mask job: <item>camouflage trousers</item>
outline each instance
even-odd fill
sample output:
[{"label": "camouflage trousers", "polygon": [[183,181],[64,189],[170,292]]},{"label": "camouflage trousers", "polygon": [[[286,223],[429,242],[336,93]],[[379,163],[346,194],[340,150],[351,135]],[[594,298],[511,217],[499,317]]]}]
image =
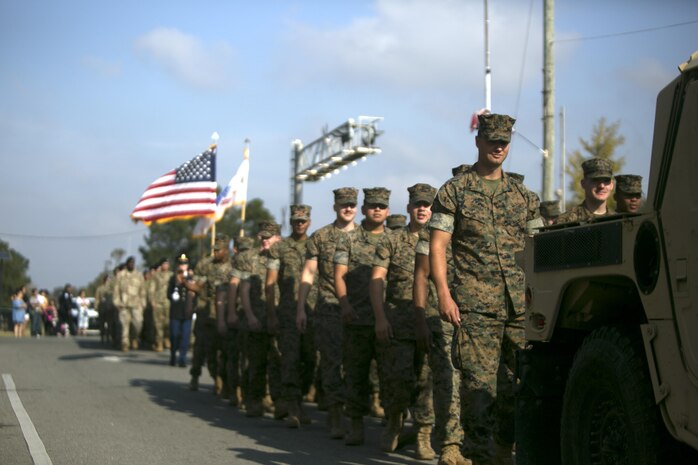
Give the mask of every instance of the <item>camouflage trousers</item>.
[{"label": "camouflage trousers", "polygon": [[460,372],[454,368],[451,358],[451,349],[454,330],[453,326],[437,317],[428,318],[428,323],[432,336],[432,341],[428,357],[429,365],[431,369],[433,389],[433,401],[435,416],[435,428],[434,435],[441,448],[452,445],[462,446],[464,434],[461,422],[461,398],[460,393],[461,385]]},{"label": "camouflage trousers", "polygon": [[218,351],[221,347],[221,343],[220,338],[217,332],[216,321],[212,318],[203,316],[199,316],[196,320],[194,329],[195,341],[193,349],[192,362],[190,373],[193,377],[199,377],[202,372],[202,365],[206,362],[209,374],[214,380],[218,373]]},{"label": "camouflage trousers", "polygon": [[342,345],[344,329],[339,316],[339,305],[322,304],[336,307],[336,315],[316,314],[315,319],[315,342],[320,355],[320,371],[321,381],[326,403],[328,407],[339,404],[344,404],[345,399],[343,370],[342,369]]},{"label": "camouflage trousers", "polygon": [[[371,362],[377,356],[376,349],[375,330],[374,326],[344,325],[343,358],[346,403],[345,408],[346,415],[352,418],[362,417],[370,413],[370,396],[372,392],[369,378]],[[377,358],[379,374],[381,369],[381,359]]]},{"label": "camouflage trousers", "polygon": [[377,343],[377,349],[381,363],[381,398],[383,406],[388,415],[404,412],[408,408],[412,406],[415,423],[430,426],[434,424],[434,408],[432,396],[432,381],[426,353],[417,349],[415,339],[404,339],[392,338],[387,343]]},{"label": "camouflage trousers", "polygon": [[[121,343],[128,346],[131,340],[139,340],[143,324],[143,309],[139,307],[125,307],[118,308],[118,315],[120,323],[122,329],[121,334]],[[130,330],[133,329],[133,337],[130,337]]]},{"label": "camouflage trousers", "polygon": [[223,337],[222,344],[223,348],[222,353],[223,354],[220,358],[222,369],[219,367],[219,374],[227,383],[229,387],[233,390],[241,386],[240,380],[241,340],[238,329],[228,328],[227,334]]},{"label": "camouflage trousers", "polygon": [[152,305],[154,326],[155,330],[155,343],[160,346],[165,340],[169,339],[169,304],[153,303]]},{"label": "camouflage trousers", "polygon": [[314,334],[312,322],[308,322],[305,333],[301,334],[297,329],[294,321],[286,321],[282,320],[278,341],[281,354],[281,367],[282,399],[289,401],[300,401],[312,383],[316,364],[316,355],[313,338]]},{"label": "camouflage trousers", "polygon": [[515,401],[514,392],[515,382],[514,375],[516,359],[516,351],[524,346],[524,334],[523,317],[513,317],[505,321],[475,313],[461,312],[461,326],[454,335],[452,350],[453,365],[462,372],[461,415],[465,436],[463,449],[466,456],[477,462],[487,463],[494,456],[495,442],[501,447],[512,447],[514,440],[514,413]]},{"label": "camouflage trousers", "polygon": [[275,339],[265,332],[255,332],[247,331],[244,338],[245,344],[244,350],[247,360],[247,367],[243,372],[246,401],[259,401],[267,394],[267,372],[269,392],[273,400],[280,398],[281,393],[280,370],[280,353]]}]

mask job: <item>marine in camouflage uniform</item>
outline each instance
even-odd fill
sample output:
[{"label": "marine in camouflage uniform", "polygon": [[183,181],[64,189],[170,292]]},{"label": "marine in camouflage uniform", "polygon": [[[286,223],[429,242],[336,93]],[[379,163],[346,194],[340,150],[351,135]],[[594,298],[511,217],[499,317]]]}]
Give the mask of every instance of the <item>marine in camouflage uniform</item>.
[{"label": "marine in camouflage uniform", "polygon": [[386,227],[391,230],[401,229],[406,226],[406,216],[402,214],[392,214],[387,217],[386,222]]},{"label": "marine in camouflage uniform", "polygon": [[296,320],[297,328],[303,334],[308,328],[308,317],[306,309],[307,299],[313,285],[315,274],[318,273],[318,293],[314,316],[315,338],[316,346],[320,353],[320,370],[324,399],[329,411],[330,437],[336,439],[344,438],[344,429],[342,425],[342,411],[345,398],[344,393],[344,383],[342,371],[342,352],[343,326],[341,320],[341,312],[335,292],[334,275],[334,257],[337,244],[344,235],[356,228],[355,219],[358,192],[355,188],[346,187],[333,190],[334,200],[333,208],[336,214],[335,221],[314,232],[306,244],[306,253],[304,267],[299,288]]},{"label": "marine in camouflage uniform", "polygon": [[218,301],[220,286],[227,285],[231,279],[232,269],[229,258],[229,237],[224,234],[217,234],[214,242],[213,255],[201,259],[194,269],[194,280],[184,282],[187,289],[197,293],[197,316],[194,329],[195,337],[192,360],[192,365],[190,370],[191,378],[189,386],[191,390],[198,390],[198,380],[201,374],[204,361],[206,361],[209,373],[216,383],[214,393],[218,394],[222,386],[222,382],[219,378],[218,359],[218,351],[222,346],[222,342],[218,332]]},{"label": "marine in camouflage uniform", "polygon": [[555,220],[555,224],[578,222],[587,222],[596,218],[608,216],[612,214],[607,207],[607,200],[611,194],[614,186],[612,169],[612,165],[610,161],[602,158],[592,158],[584,161],[582,165],[584,176],[581,182],[585,195],[584,201],[579,205],[563,213]]},{"label": "marine in camouflage uniform", "polygon": [[[142,327],[143,321],[143,311],[146,303],[145,290],[145,283],[142,275],[139,271],[135,270],[135,257],[129,257],[126,262],[126,268],[118,274],[115,282],[113,296],[113,302],[117,312],[122,330],[121,339],[121,350],[125,352],[129,350],[129,346],[134,349],[138,349],[138,341]],[[130,329],[133,329],[133,338],[130,337]]]},{"label": "marine in camouflage uniform", "polygon": [[[271,247],[267,264],[266,284],[267,296],[267,321],[270,334],[277,336],[281,358],[281,398],[288,410],[287,427],[298,428],[301,423],[309,425],[310,419],[302,407],[302,395],[312,381],[315,365],[315,350],[312,338],[313,332],[300,333],[296,326],[296,315],[298,291],[306,252],[307,232],[310,222],[311,207],[307,205],[290,205],[291,215],[290,219],[292,234]],[[279,306],[273,299],[276,285],[279,289]]]},{"label": "marine in camouflage uniform", "polygon": [[[262,248],[245,250],[237,255],[232,276],[240,282],[238,291],[244,316],[239,324],[245,333],[244,337],[245,353],[247,360],[247,371],[243,370],[247,385],[244,394],[246,416],[251,417],[263,416],[264,410],[262,402],[266,394],[267,371],[270,352],[272,348],[271,338],[267,331],[267,314],[265,289],[266,267],[268,259],[268,250],[271,245],[270,240],[279,234],[279,226],[273,223],[263,222],[259,224],[258,236],[262,241]],[[270,379],[270,386],[274,400],[280,395],[274,392],[275,382]]]},{"label": "marine in camouflage uniform", "polygon": [[[369,381],[371,361],[376,358],[375,333],[375,320],[368,292],[373,261],[376,247],[386,232],[384,223],[388,213],[390,190],[380,187],[363,189],[364,201],[361,210],[364,218],[360,226],[343,236],[337,245],[334,256],[335,270],[335,291],[340,304],[342,321],[344,325],[343,350],[343,363],[345,376],[346,394],[345,414],[351,419],[350,429],[345,437],[345,444],[351,445],[363,444],[364,438],[363,417],[370,413],[370,403],[371,387]],[[381,369],[381,361],[377,359],[379,373]]]},{"label": "marine in camouflage uniform", "polygon": [[[479,115],[479,131],[476,140],[479,160],[470,170],[446,182],[439,191],[432,208],[430,252],[430,270],[436,285],[440,312],[446,320],[459,327],[454,337],[452,357],[455,367],[462,372],[462,417],[465,433],[465,455],[478,464],[513,463],[511,454],[514,440],[514,379],[515,353],[524,343],[523,317],[524,309],[524,273],[515,262],[515,254],[523,250],[526,233],[543,225],[539,215],[539,200],[535,194],[503,172],[502,165],[508,153],[514,119],[505,115]],[[450,241],[452,245],[455,268],[452,296],[447,278],[446,249]]]},{"label": "marine in camouflage uniform", "polygon": [[111,336],[113,313],[113,294],[112,285],[113,279],[107,274],[103,277],[103,282],[97,288],[95,292],[95,301],[96,309],[98,312],[98,317],[100,336],[100,342],[103,344],[109,344],[111,341]]},{"label": "marine in camouflage uniform", "polygon": [[414,422],[418,428],[416,456],[420,459],[431,459],[436,455],[431,446],[431,436],[434,419],[431,374],[427,360],[427,352],[416,345],[415,314],[413,295],[415,252],[419,232],[431,217],[431,206],[436,189],[427,184],[416,184],[408,188],[409,202],[407,208],[410,218],[409,225],[384,236],[376,248],[369,290],[375,318],[375,331],[381,363],[382,398],[388,421],[381,445],[384,451],[391,452],[396,449],[404,421],[403,414],[409,407],[413,407]]},{"label": "marine in camouflage uniform", "polygon": [[554,200],[550,201],[541,201],[539,210],[544,223],[546,226],[549,225],[554,224],[557,219],[561,213],[559,200]]},{"label": "marine in camouflage uniform", "polygon": [[627,175],[615,175],[616,189],[614,193],[614,198],[616,202],[616,213],[638,213],[641,207],[642,195],[642,176],[629,174]]},{"label": "marine in camouflage uniform", "polygon": [[149,282],[151,287],[150,296],[153,315],[153,320],[155,331],[155,343],[153,349],[158,352],[163,351],[163,346],[169,350],[169,301],[167,295],[167,291],[172,274],[169,261],[163,257],[157,269],[151,276]]}]

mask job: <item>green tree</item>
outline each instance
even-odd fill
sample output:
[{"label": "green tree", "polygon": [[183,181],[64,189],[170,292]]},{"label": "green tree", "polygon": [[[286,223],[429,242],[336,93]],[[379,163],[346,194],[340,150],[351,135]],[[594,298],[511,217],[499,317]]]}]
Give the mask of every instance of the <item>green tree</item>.
[{"label": "green tree", "polygon": [[18,252],[11,248],[7,242],[0,240],[0,307],[10,307],[10,297],[14,291],[31,281],[27,274],[30,261]]},{"label": "green tree", "polygon": [[[565,170],[569,180],[569,191],[571,195],[567,204],[567,208],[580,204],[584,198],[584,192],[580,184],[583,177],[582,162],[589,158],[595,157],[609,160],[613,164],[613,173],[619,173],[625,163],[625,156],[617,156],[616,151],[625,141],[625,137],[619,133],[620,121],[608,124],[605,117],[601,117],[594,126],[589,140],[579,139],[580,144],[584,152],[578,149],[573,151],[568,158]],[[613,209],[613,199],[609,197],[609,206]]]}]

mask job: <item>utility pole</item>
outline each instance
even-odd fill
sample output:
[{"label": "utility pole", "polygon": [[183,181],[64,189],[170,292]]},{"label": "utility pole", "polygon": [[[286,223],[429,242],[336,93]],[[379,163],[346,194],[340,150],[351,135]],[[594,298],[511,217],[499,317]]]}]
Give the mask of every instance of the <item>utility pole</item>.
[{"label": "utility pole", "polygon": [[488,112],[492,110],[491,103],[491,70],[490,61],[489,38],[489,27],[488,4],[488,0],[484,0],[484,27],[485,63],[485,108]]},{"label": "utility pole", "polygon": [[543,89],[543,140],[544,144],[543,179],[542,194],[543,200],[554,200],[554,149],[555,139],[554,135],[555,113],[554,84],[554,55],[553,51],[554,39],[554,0],[544,0],[544,67],[543,72],[544,76]]},{"label": "utility pole", "polygon": [[565,171],[566,163],[566,145],[565,138],[566,140],[565,127],[565,107],[563,106],[560,111],[560,140],[561,162],[561,180],[560,195],[559,195],[561,206],[561,211],[565,212],[566,196],[566,175]]}]

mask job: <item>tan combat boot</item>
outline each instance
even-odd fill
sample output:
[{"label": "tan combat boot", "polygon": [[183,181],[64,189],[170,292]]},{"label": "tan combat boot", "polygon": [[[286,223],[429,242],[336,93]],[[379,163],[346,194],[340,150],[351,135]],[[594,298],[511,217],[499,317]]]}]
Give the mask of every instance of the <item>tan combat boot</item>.
[{"label": "tan combat boot", "polygon": [[170,343],[169,339],[164,339],[163,344],[164,342],[164,348],[169,350],[170,348]]},{"label": "tan combat boot", "polygon": [[135,339],[131,341],[131,349],[134,350],[138,350],[139,346],[139,342],[138,339]]},{"label": "tan combat boot", "polygon": [[219,395],[221,392],[223,388],[223,381],[222,377],[218,376],[216,376],[214,382],[214,395]]},{"label": "tan combat boot", "polygon": [[385,413],[383,408],[380,403],[379,393],[373,393],[371,397],[371,402],[370,413],[372,417],[377,418],[384,418]]},{"label": "tan combat boot", "polygon": [[342,414],[342,405],[336,404],[329,408],[329,415],[330,437],[333,439],[342,439],[344,436],[344,432]]},{"label": "tan combat boot", "polygon": [[121,347],[121,351],[124,352],[128,352],[129,350],[129,344],[127,343],[122,343]]},{"label": "tan combat boot", "polygon": [[364,426],[362,417],[353,417],[351,419],[350,428],[344,438],[345,445],[362,445],[364,442]]},{"label": "tan combat boot", "polygon": [[442,448],[439,460],[437,465],[472,465],[472,461],[463,457],[461,453],[458,445],[448,445]]},{"label": "tan combat boot", "polygon": [[299,407],[297,402],[287,402],[288,409],[288,413],[285,420],[285,423],[288,428],[299,428],[301,423],[300,420]]},{"label": "tan combat boot", "polygon": [[431,445],[431,438],[432,426],[428,425],[419,425],[417,436],[416,454],[416,458],[422,460],[430,460],[434,458],[436,454]]},{"label": "tan combat boot", "polygon": [[392,452],[396,450],[403,425],[403,412],[390,412],[387,417],[387,421],[386,428],[382,436],[380,444],[381,449],[386,452]]},{"label": "tan combat boot", "polygon": [[264,410],[264,412],[269,413],[274,413],[274,403],[269,394],[268,394],[263,397],[262,401],[262,406]]},{"label": "tan combat boot", "polygon": [[222,387],[219,394],[220,394],[220,398],[224,400],[229,400],[231,397],[232,390],[230,386],[227,382],[223,381]]},{"label": "tan combat boot", "polygon": [[160,342],[157,343],[153,345],[153,350],[156,352],[162,352],[163,350],[162,343]]}]

